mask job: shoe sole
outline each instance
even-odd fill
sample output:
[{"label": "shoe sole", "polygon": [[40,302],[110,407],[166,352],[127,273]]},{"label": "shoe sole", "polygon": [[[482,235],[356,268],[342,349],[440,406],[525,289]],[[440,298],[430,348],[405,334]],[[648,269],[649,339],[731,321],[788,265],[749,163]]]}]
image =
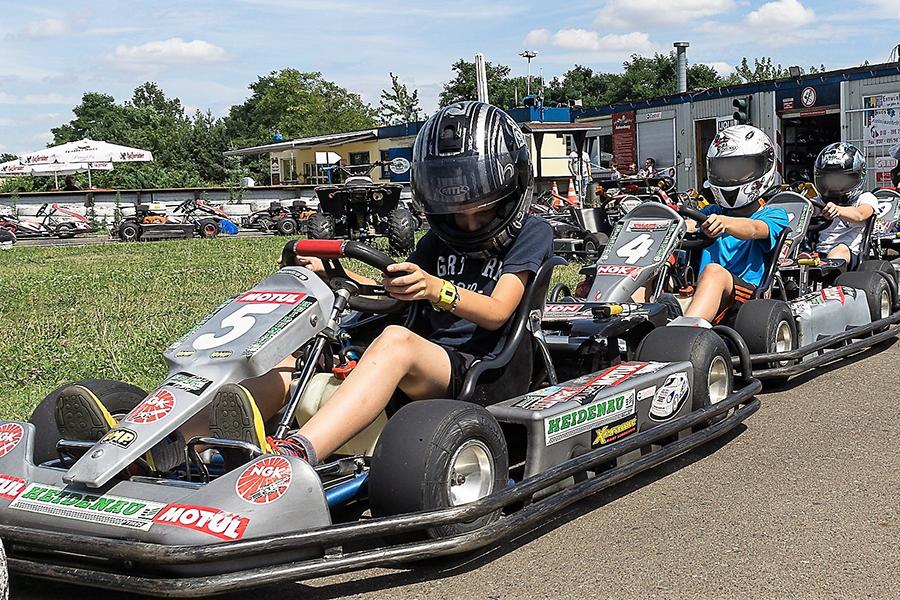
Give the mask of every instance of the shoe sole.
[{"label": "shoe sole", "polygon": [[68,440],[77,440],[98,441],[111,429],[117,424],[96,396],[88,389],[79,386],[69,392],[65,391],[61,393],[56,402],[56,412],[55,417],[61,437]]},{"label": "shoe sole", "polygon": [[240,389],[231,390],[227,389],[218,391],[215,397],[210,415],[210,433],[213,437],[247,442],[258,446],[265,452],[268,446],[264,437],[260,437],[259,429],[263,432],[261,418],[257,418],[257,412],[252,399],[247,393]]}]

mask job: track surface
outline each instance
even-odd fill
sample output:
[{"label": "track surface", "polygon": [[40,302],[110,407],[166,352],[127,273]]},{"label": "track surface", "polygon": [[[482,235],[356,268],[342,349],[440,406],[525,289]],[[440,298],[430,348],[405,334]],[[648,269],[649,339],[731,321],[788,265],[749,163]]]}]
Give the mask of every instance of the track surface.
[{"label": "track surface", "polygon": [[[117,239],[102,235],[84,235],[71,238],[63,239],[52,237],[24,238],[19,238],[13,248],[24,247],[69,246],[81,246],[103,244],[111,244],[122,243]],[[255,230],[243,229],[235,236],[229,236],[223,235],[222,238],[235,237],[255,237],[269,235]]]},{"label": "track surface", "polygon": [[[900,395],[900,344],[895,344],[812,377],[801,378],[790,388],[760,396],[764,406],[739,430],[712,445],[638,477],[605,494],[579,504],[537,530],[475,555],[418,566],[415,570],[377,569],[222,597],[234,600],[255,595],[291,600],[344,598],[528,599],[555,598],[767,598],[900,598],[900,451],[897,399]],[[112,600],[123,595],[13,578],[12,599],[58,598]]]}]

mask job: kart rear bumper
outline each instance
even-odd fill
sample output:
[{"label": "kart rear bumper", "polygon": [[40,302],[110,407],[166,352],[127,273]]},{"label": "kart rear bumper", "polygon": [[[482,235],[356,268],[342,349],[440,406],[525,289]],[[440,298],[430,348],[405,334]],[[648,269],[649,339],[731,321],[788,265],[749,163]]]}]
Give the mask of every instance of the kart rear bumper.
[{"label": "kart rear bumper", "polygon": [[[31,576],[135,593],[172,597],[193,597],[224,593],[266,584],[296,580],[465,552],[479,548],[547,520],[548,516],[576,502],[705,443],[729,431],[759,409],[759,401],[752,396],[762,388],[758,380],[748,380],[743,387],[718,404],[668,421],[611,445],[593,450],[473,503],[448,509],[334,525],[306,532],[283,534],[232,542],[203,545],[168,545],[0,525],[0,535],[6,544],[10,570]],[[461,536],[408,543],[392,542],[390,536],[424,531],[434,526],[464,522],[513,506],[522,506],[483,528]],[[532,501],[535,494],[638,449],[651,447],[652,451],[633,462],[599,472],[537,502]],[[168,565],[207,565],[209,574],[186,577],[160,576],[160,568]],[[249,567],[239,561],[272,555],[271,565]],[[316,550],[315,558],[285,562],[285,555],[307,553]],[[690,434],[691,428],[714,417],[729,414],[722,420]],[[662,446],[651,446],[682,431],[680,439]]]}]

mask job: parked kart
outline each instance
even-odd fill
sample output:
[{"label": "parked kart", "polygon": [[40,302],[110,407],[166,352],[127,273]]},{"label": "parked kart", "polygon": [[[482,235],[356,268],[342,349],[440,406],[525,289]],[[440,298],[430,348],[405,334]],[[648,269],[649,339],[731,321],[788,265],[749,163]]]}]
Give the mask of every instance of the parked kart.
[{"label": "parked kart", "polygon": [[[315,191],[319,200],[319,212],[309,217],[307,231],[310,239],[326,239],[341,238],[364,241],[370,241],[382,236],[387,237],[391,253],[405,256],[413,250],[418,222],[412,211],[401,203],[402,183],[375,183],[368,175],[362,176],[351,176],[342,184],[316,186]],[[402,172],[402,167],[409,168],[408,161],[401,163],[396,159],[390,162],[378,162],[368,166],[369,174],[374,167],[387,166],[393,170]]]},{"label": "parked kart", "polygon": [[0,249],[9,249],[16,243],[17,239],[15,235],[11,230],[5,229],[2,225],[2,217],[0,217]]},{"label": "parked kart", "polygon": [[892,259],[897,261],[897,255],[900,255],[900,192],[892,188],[882,188],[874,191],[878,204],[872,236],[872,253],[874,257],[887,260]]},{"label": "parked kart", "polygon": [[[208,404],[219,385],[261,374],[292,353],[300,357],[291,401],[271,433],[282,437],[294,417],[303,422],[329,398],[324,391],[340,384],[327,369],[333,354],[343,343],[366,344],[361,321],[377,328],[375,317],[357,318],[354,328],[344,319],[352,309],[381,315],[404,309],[379,286],[360,285],[347,278],[338,259],[353,257],[383,272],[393,261],[388,256],[358,242],[305,240],[286,244],[282,259],[288,265],[297,253],[323,258],[332,288],[303,267],[287,266],[248,291],[224,303],[163,353],[170,373],[151,395],[121,382],[84,381],[121,421],[97,443],[60,439],[53,419],[54,393],[44,399],[27,422],[0,422],[0,537],[8,545],[10,569],[27,575],[142,594],[177,596],[211,595],[250,587],[469,551],[531,527],[572,503],[725,433],[757,410],[760,385],[745,374],[733,379],[727,348],[718,334],[699,328],[677,331],[661,328],[665,335],[644,342],[632,360],[560,382],[541,338],[540,317],[555,258],[544,264],[526,288],[526,295],[511,321],[508,343],[495,358],[482,360],[470,369],[457,399],[412,402],[380,418],[316,468],[297,458],[261,454],[248,443],[204,437],[188,441],[189,462],[169,474],[149,473],[140,459],[148,449]],[[220,460],[221,450],[245,452],[246,461]],[[358,518],[367,509],[375,518]]]},{"label": "parked kart", "polygon": [[86,217],[75,212],[62,208],[56,203],[51,204],[45,203],[40,206],[34,217],[15,217],[11,215],[0,216],[0,227],[13,233],[19,238],[55,237],[63,239],[71,238],[77,235],[91,232],[95,230]]},{"label": "parked kart", "polygon": [[282,235],[290,236],[306,230],[307,220],[317,212],[310,208],[304,200],[296,199],[288,207],[284,207],[280,201],[272,201],[267,208],[253,212],[242,220],[241,227],[255,229],[265,233],[272,232]]},{"label": "parked kart", "polygon": [[548,191],[534,200],[530,212],[547,220],[554,232],[554,253],[559,256],[592,262],[596,260],[606,243],[612,227],[608,213],[605,209],[577,208],[566,203],[560,204],[554,200],[559,197]]},{"label": "parked kart", "polygon": [[206,238],[216,237],[226,221],[230,223],[228,216],[222,209],[211,206],[194,197],[184,201],[171,210],[161,203],[149,204],[135,204],[133,209],[123,209],[123,219],[118,225],[110,227],[110,235],[125,241],[137,241],[157,239],[189,239],[195,236]]}]

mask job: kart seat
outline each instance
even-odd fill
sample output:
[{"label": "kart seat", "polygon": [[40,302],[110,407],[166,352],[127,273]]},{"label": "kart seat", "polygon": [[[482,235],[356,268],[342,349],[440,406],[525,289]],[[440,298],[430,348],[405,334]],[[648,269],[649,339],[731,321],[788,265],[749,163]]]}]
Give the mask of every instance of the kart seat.
[{"label": "kart seat", "polygon": [[575,222],[581,228],[592,233],[596,233],[605,232],[604,224],[606,220],[606,213],[603,209],[597,208],[588,208],[578,209],[569,205],[569,210]]},{"label": "kart seat", "polygon": [[[526,393],[532,388],[532,384],[543,378],[546,373],[552,372],[552,365],[548,364],[549,357],[540,348],[540,318],[548,291],[553,269],[567,263],[562,257],[554,256],[543,263],[529,283],[523,299],[514,315],[504,348],[493,358],[478,361],[467,372],[458,399],[486,406],[502,400]],[[534,359],[536,354],[541,358],[540,369],[535,369]],[[537,312],[537,318],[532,317]]]},{"label": "kart seat", "polygon": [[763,298],[766,293],[771,290],[776,275],[778,271],[778,262],[787,240],[790,236],[791,232],[790,228],[785,228],[779,235],[772,251],[769,255],[766,262],[765,268],[761,282],[754,292],[752,298],[757,299]]}]

